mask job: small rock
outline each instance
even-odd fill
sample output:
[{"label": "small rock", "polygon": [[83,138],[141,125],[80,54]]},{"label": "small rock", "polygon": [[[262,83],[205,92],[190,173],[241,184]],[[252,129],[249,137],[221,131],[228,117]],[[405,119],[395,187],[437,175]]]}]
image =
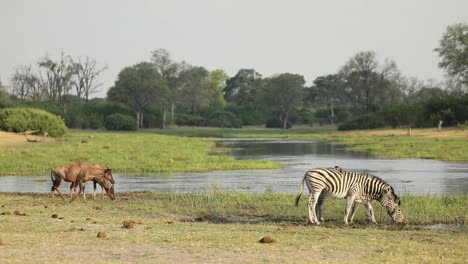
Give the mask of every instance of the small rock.
[{"label": "small rock", "polygon": [[105,232],[99,232],[97,235],[98,238],[105,238],[109,235]]},{"label": "small rock", "polygon": [[26,216],[26,213],[22,212],[18,210],[15,210],[14,213],[15,215],[20,216]]},{"label": "small rock", "polygon": [[52,216],[50,217],[54,218],[58,218],[59,217],[58,214],[52,214]]},{"label": "small rock", "polygon": [[5,211],[7,212],[2,212],[1,215],[11,215],[11,212]]},{"label": "small rock", "polygon": [[262,238],[258,241],[261,243],[273,243],[277,242],[277,240],[269,236],[267,236]]},{"label": "small rock", "polygon": [[135,222],[132,220],[128,221],[124,221],[123,224],[122,228],[131,229],[134,227]]}]

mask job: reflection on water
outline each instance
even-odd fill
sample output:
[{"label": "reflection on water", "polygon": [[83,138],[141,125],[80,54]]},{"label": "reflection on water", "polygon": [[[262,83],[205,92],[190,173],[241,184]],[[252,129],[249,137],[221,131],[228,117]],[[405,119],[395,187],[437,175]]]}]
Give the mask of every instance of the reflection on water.
[{"label": "reflection on water", "polygon": [[[453,193],[468,193],[468,163],[452,162],[445,162],[433,160],[403,159],[386,159],[376,158],[368,154],[347,152],[342,146],[318,141],[279,139],[227,139],[219,141],[219,145],[232,148],[230,154],[239,159],[266,159],[279,161],[287,165],[281,169],[271,170],[216,171],[204,173],[182,173],[171,175],[150,175],[134,174],[120,175],[114,172],[116,192],[141,191],[168,192],[191,192],[204,191],[214,186],[230,190],[246,192],[264,192],[267,188],[277,192],[297,193],[303,175],[311,167],[329,167],[337,165],[349,170],[367,172],[374,174],[382,178],[392,185],[399,194],[434,195]],[[50,192],[51,184],[50,176],[26,177],[15,177],[5,176],[0,178],[0,192]],[[69,184],[65,183],[60,187],[67,192]],[[88,182],[87,186],[88,194],[92,189],[92,184]]]}]

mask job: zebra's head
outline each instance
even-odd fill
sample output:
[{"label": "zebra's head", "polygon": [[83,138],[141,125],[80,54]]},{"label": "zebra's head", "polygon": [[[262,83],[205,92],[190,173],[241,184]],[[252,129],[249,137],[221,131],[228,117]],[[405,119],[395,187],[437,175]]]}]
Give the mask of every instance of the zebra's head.
[{"label": "zebra's head", "polygon": [[401,203],[399,198],[395,193],[392,187],[388,186],[389,188],[386,189],[385,192],[383,196],[382,203],[386,209],[390,217],[397,223],[404,223],[405,218],[402,211],[401,210],[400,205]]}]

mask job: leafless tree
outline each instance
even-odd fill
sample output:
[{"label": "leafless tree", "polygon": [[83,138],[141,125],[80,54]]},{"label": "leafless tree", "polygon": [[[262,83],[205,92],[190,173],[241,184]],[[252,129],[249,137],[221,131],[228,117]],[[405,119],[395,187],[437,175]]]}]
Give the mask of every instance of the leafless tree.
[{"label": "leafless tree", "polygon": [[80,57],[76,60],[70,57],[69,58],[73,73],[72,84],[74,86],[76,94],[79,99],[83,97],[87,101],[89,100],[89,96],[98,91],[98,88],[103,84],[97,82],[97,78],[103,71],[107,69],[107,66],[100,68],[95,60],[88,57],[84,58],[84,59]]},{"label": "leafless tree", "polygon": [[71,87],[71,80],[73,73],[72,68],[67,57],[62,52],[60,60],[56,62],[51,59],[47,56],[41,60],[38,63],[41,70],[40,75],[41,82],[45,85],[47,93],[49,99],[55,101],[61,101],[64,95],[70,95]]},{"label": "leafless tree", "polygon": [[12,93],[16,96],[21,99],[25,99],[29,98],[33,100],[41,100],[45,99],[46,95],[45,91],[43,89],[44,84],[42,84],[38,74],[34,72],[31,65],[27,66],[21,66],[17,68],[11,80],[12,84]]}]

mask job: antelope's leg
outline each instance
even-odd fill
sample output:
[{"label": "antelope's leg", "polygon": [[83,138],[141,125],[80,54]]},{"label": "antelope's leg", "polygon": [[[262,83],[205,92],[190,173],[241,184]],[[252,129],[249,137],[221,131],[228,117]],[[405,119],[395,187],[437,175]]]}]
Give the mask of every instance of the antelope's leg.
[{"label": "antelope's leg", "polygon": [[72,199],[71,199],[70,203],[74,201],[79,195],[81,193],[82,189],[81,185],[83,184],[80,180],[78,183],[80,187],[80,191],[79,192],[74,194]]},{"label": "antelope's leg", "polygon": [[97,186],[96,185],[96,181],[93,180],[93,199],[96,200],[96,190]]}]

